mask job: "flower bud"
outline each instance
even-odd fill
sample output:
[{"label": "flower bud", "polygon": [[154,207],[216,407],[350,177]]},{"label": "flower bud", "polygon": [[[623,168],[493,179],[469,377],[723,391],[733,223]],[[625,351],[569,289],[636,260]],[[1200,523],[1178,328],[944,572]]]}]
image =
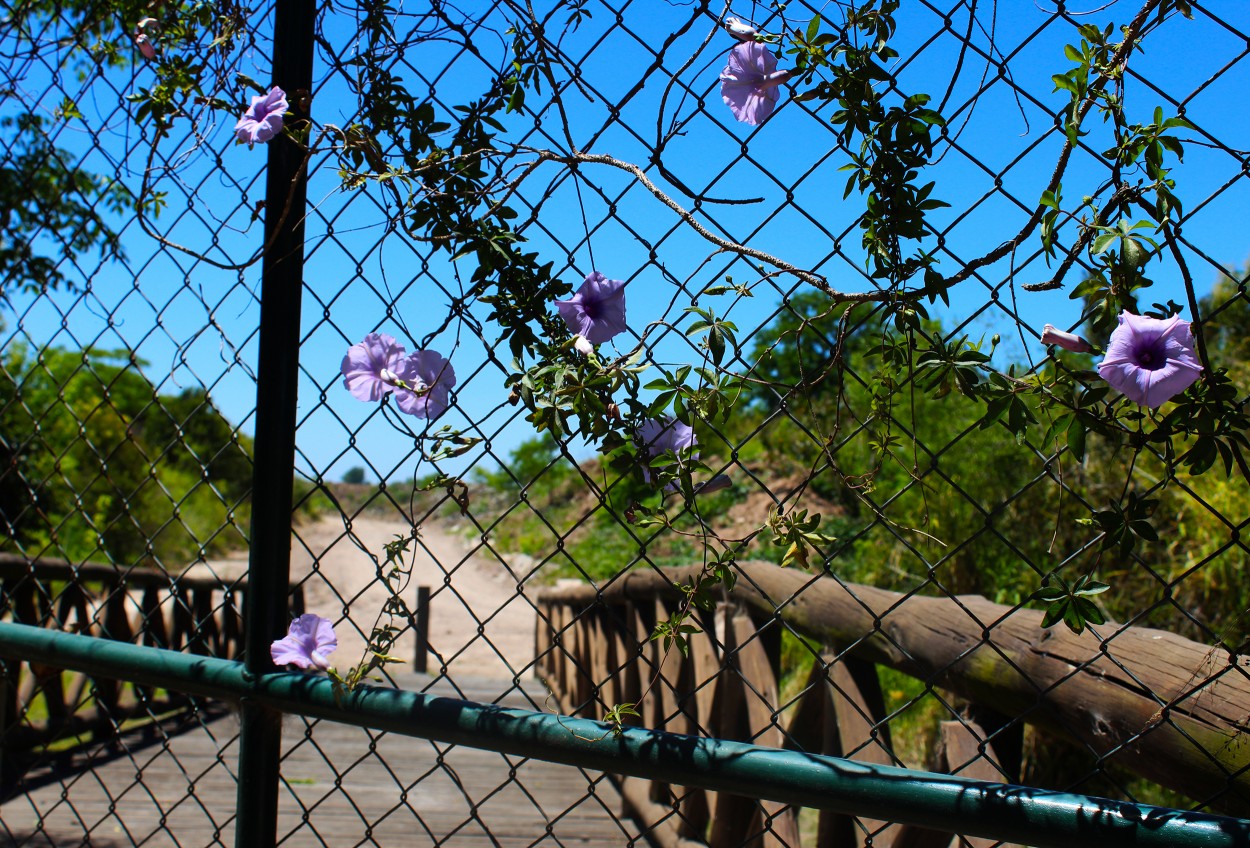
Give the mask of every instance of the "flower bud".
[{"label": "flower bud", "polygon": [[732,487],[732,480],[729,475],[723,474],[719,474],[700,485],[696,490],[696,494],[704,495]]},{"label": "flower bud", "polygon": [[132,35],[132,39],[142,56],[149,60],[154,59],[156,54],[156,47],[154,41],[160,29],[158,21],[151,17],[145,17],[139,20]]},{"label": "flower bud", "polygon": [[1082,353],[1090,352],[1093,348],[1091,344],[1079,336],[1074,334],[1057,330],[1053,325],[1045,324],[1041,338],[1041,343],[1045,345],[1054,345],[1073,352]]},{"label": "flower bud", "polygon": [[741,21],[735,17],[729,17],[723,22],[723,26],[729,34],[740,41],[754,41],[757,35],[757,30],[752,26]]},{"label": "flower bud", "polygon": [[577,352],[585,356],[591,355],[594,351],[594,346],[587,338],[581,335],[577,335],[574,339],[573,346]]}]

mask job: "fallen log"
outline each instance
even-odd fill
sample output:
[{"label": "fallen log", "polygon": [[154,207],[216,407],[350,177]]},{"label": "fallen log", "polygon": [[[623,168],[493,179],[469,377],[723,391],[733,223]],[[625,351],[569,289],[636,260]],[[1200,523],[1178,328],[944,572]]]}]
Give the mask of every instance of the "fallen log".
[{"label": "fallen log", "polygon": [[[1042,630],[1040,611],[1000,605],[979,596],[935,597],[908,595],[757,562],[739,563],[740,577],[731,597],[766,615],[777,615],[797,631],[842,653],[887,666],[1085,744],[1103,765],[1119,765],[1221,812],[1250,816],[1250,739],[1240,738],[1250,722],[1250,659],[1160,630],[1109,623],[1078,635],[1061,626]],[[678,587],[698,574],[698,566],[672,569],[632,571],[605,587],[566,585],[543,591],[543,600],[586,603],[682,597]]]}]

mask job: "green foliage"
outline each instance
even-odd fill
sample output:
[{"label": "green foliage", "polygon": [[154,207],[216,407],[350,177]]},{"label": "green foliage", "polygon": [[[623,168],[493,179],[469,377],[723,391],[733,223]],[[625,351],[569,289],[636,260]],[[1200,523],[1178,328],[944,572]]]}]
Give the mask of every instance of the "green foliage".
[{"label": "green foliage", "polygon": [[701,632],[699,627],[690,623],[690,615],[685,609],[671,614],[669,618],[656,624],[651,636],[652,641],[661,641],[664,652],[668,652],[671,648],[676,647],[683,656],[689,656],[689,642],[687,637],[695,633]]},{"label": "green foliage", "polygon": [[44,349],[36,352],[19,345],[7,350],[0,373],[0,427],[4,449],[11,460],[0,477],[0,499],[11,545],[77,561],[91,559],[130,563],[148,560],[180,567],[190,558],[239,546],[243,541],[250,511],[247,499],[251,480],[250,439],[238,433],[216,410],[202,390],[188,390],[175,397],[161,396],[139,370],[143,363],[127,351]]},{"label": "green foliage", "polygon": [[849,357],[858,361],[863,354],[879,344],[884,327],[884,311],[875,305],[848,306],[831,304],[828,298],[817,292],[805,291],[787,298],[777,318],[755,335],[751,358],[755,365],[750,374],[753,379],[746,390],[746,402],[771,410],[776,409],[782,395],[791,403],[801,403],[815,396],[829,397],[836,394],[846,376],[845,362]]},{"label": "green foliage", "polygon": [[250,490],[252,474],[250,439],[236,430],[218,411],[203,389],[189,388],[174,396],[161,396],[138,414],[136,426],[144,443],[152,446],[158,452],[161,464],[174,468],[217,488],[226,499],[237,501],[243,499]]},{"label": "green foliage", "polygon": [[378,572],[390,593],[378,615],[369,635],[361,660],[345,673],[330,668],[329,675],[333,681],[336,699],[367,681],[382,682],[382,678],[374,674],[376,670],[406,661],[392,653],[397,639],[411,623],[413,614],[403,597],[412,577],[412,563],[408,557],[411,545],[420,537],[415,527],[407,536],[396,535],[385,547],[385,558],[378,566]]},{"label": "green foliage", "polygon": [[[924,251],[905,257],[902,242],[924,240],[926,213],[949,205],[933,197],[934,182],[919,184],[920,174],[933,150],[933,129],[945,127],[945,118],[927,106],[931,98],[925,94],[902,95],[901,102],[889,102],[896,94],[896,82],[886,67],[900,55],[889,43],[897,28],[893,14],[900,7],[900,0],[871,0],[847,11],[845,31],[824,31],[825,21],[817,14],[803,30],[794,30],[789,50],[805,82],[828,74],[798,99],[832,101],[838,106],[829,120],[849,149],[857,136],[860,140],[858,152],[851,148],[844,198],[856,191],[865,198],[865,211],[860,221],[862,240],[873,276],[898,287],[936,261]],[[861,36],[862,40],[846,37],[846,29]]]},{"label": "green foliage", "polygon": [[[613,400],[614,393],[624,391],[631,397],[636,396],[639,383],[638,375],[649,366],[641,363],[642,349],[621,360],[605,363],[595,354],[583,357],[574,352],[566,331],[561,331],[562,343],[557,356],[526,371],[519,360],[514,362],[515,369],[507,382],[513,394],[530,412],[527,418],[539,433],[546,431],[557,440],[569,435],[577,435],[594,442],[602,441],[614,447],[622,445],[619,432],[620,408]],[[636,415],[642,406],[634,400],[632,410]]]},{"label": "green foliage", "polygon": [[619,736],[623,731],[623,726],[628,720],[640,717],[640,713],[634,708],[638,705],[634,703],[621,703],[610,708],[605,713],[603,721],[610,725],[614,735]]},{"label": "green foliage", "polygon": [[788,513],[783,513],[775,508],[769,515],[768,527],[772,534],[771,544],[785,549],[780,565],[787,566],[795,565],[801,568],[808,568],[811,552],[819,554],[820,550],[835,541],[834,537],[820,531],[821,515],[815,514],[809,517],[807,509],[801,509]]},{"label": "green foliage", "polygon": [[[1126,69],[1148,27],[1080,24],[1052,80],[1060,98],[1064,148],[1025,228],[945,279],[927,242],[946,230],[933,214],[946,206],[927,171],[947,120],[923,93],[902,90],[895,14],[902,0],[871,0],[843,7],[841,23],[818,16],[765,41],[793,58],[792,82],[829,122],[845,154],[845,196],[863,204],[858,220],[872,287],[835,297],[812,272],[789,271],[825,290],[785,297],[780,315],[744,358],[737,323],[699,297],[748,296],[760,281],[706,285],[674,323],[667,316],[642,330],[639,346],[614,360],[598,352],[580,356],[550,304],[570,289],[521,235],[522,183],[536,170],[613,165],[648,185],[644,169],[597,154],[542,150],[511,142],[504,120],[581,69],[552,55],[551,19],[521,18],[509,28],[511,54],[487,67],[485,83],[450,108],[404,82],[399,5],[384,0],[364,6],[357,52],[344,61],[357,102],[346,127],[290,120],[280,142],[317,157],[335,156],[344,190],[382,194],[390,228],[445,253],[465,279],[447,322],[479,320],[479,303],[514,357],[505,385],[537,434],[500,471],[477,471],[475,481],[496,493],[477,508],[499,545],[535,555],[546,574],[604,579],[636,565],[702,562],[681,606],[653,634],[666,650],[685,651],[698,609],[733,587],[739,558],[760,556],[854,581],[931,594],[978,592],[1000,601],[1043,604],[1046,625],[1082,630],[1124,613],[1183,629],[1198,606],[1221,629],[1234,627],[1247,606],[1237,575],[1246,558],[1216,518],[1245,513],[1249,421],[1241,397],[1250,317],[1244,279],[1222,282],[1220,300],[1200,308],[1185,270],[1190,311],[1223,314],[1228,328],[1212,327],[1204,379],[1161,411],[1146,411],[1112,394],[1084,359],[1063,355],[1035,369],[1001,361],[997,343],[946,331],[925,309],[952,286],[1038,237],[1046,257],[1061,262],[1055,283],[1078,261],[1091,272],[1072,292],[1088,325],[1101,334],[1150,287],[1149,264],[1170,250],[1184,268],[1177,232],[1183,209],[1170,165],[1183,160],[1186,120],[1155,107],[1149,121],[1132,121],[1125,100]],[[200,392],[160,398],[125,352],[10,352],[0,455],[8,471],[0,502],[18,544],[57,548],[71,558],[169,559],[216,542],[217,527],[237,528],[250,474],[247,445]],[[197,2],[166,6],[154,82],[131,96],[135,120],[158,142],[198,110],[235,114],[244,93],[263,87],[233,70],[237,9]],[[40,118],[27,114],[2,127],[20,139],[1,208],[13,245],[49,221],[72,234],[61,261],[90,249],[120,250],[96,206],[119,211],[125,198],[104,180],[63,166]],[[400,542],[387,550],[385,579],[392,590],[361,664],[339,682],[349,688],[389,661],[407,577]],[[114,45],[117,23],[102,6],[73,3],[65,16],[82,40],[71,49],[82,68],[125,61]],[[636,436],[645,421],[670,414],[699,430],[698,450],[646,457]],[[0,243],[0,265],[25,288],[59,284],[56,260]],[[1111,177],[1087,196],[1063,183],[1070,155],[1078,147]],[[424,459],[464,456],[480,440],[445,428],[422,440]],[[652,328],[685,333],[696,361],[654,363]],[[470,502],[465,482],[439,474],[413,486],[446,491],[463,511]],[[296,495],[301,511],[335,505],[334,492],[318,481]],[[61,5],[38,0],[18,8],[35,19],[60,16]],[[145,185],[135,206],[156,215],[166,194]],[[716,237],[717,250],[757,259],[760,251]],[[727,467],[736,478],[730,490],[712,492],[710,476]],[[589,15],[583,2],[564,3],[571,30]],[[456,24],[440,34],[485,58]],[[1159,2],[1157,26],[1170,11],[1189,13],[1184,0]],[[65,98],[57,120],[81,120],[79,105]],[[624,703],[608,713],[614,729],[635,712]],[[1181,309],[1171,302],[1150,307],[1165,317]],[[732,516],[745,498],[754,515]]]},{"label": "green foliage", "polygon": [[150,13],[148,0],[24,0],[16,0],[7,4],[5,18],[0,23],[0,29],[6,37],[35,46],[39,44],[37,38],[46,36],[48,23],[63,27],[74,36],[61,45],[68,48],[68,63],[81,79],[101,67],[126,67],[133,54],[126,28]]},{"label": "green foliage", "polygon": [[[233,111],[235,102],[216,95],[219,85],[234,77],[225,71],[238,61],[231,53],[244,25],[240,6],[192,0],[155,5],[144,0],[19,0],[8,5],[0,31],[16,51],[39,55],[55,44],[56,56],[44,60],[71,72],[82,83],[113,68],[129,67],[136,53],[130,32],[138,21],[153,14],[160,17],[153,31],[159,30],[158,80],[151,88],[126,97],[137,104],[135,119],[155,124],[157,139],[166,134],[175,119],[185,119],[204,106]],[[0,117],[5,156],[0,168],[0,280],[5,288],[41,292],[71,285],[63,270],[94,249],[104,260],[125,257],[112,217],[136,210],[156,216],[165,204],[166,191],[131,191],[114,178],[74,165],[77,157],[51,143],[61,124],[84,120],[79,104],[66,95],[51,118],[30,111]],[[56,233],[55,247],[49,250],[39,234]],[[2,92],[11,100],[16,91]]]},{"label": "green foliage", "polygon": [[1106,618],[1090,598],[1109,590],[1109,585],[1092,580],[1087,576],[1081,576],[1071,585],[1059,575],[1050,575],[1033,599],[1047,605],[1042,627],[1049,628],[1061,621],[1075,633],[1080,634],[1088,624],[1100,625],[1106,623]]},{"label": "green foliage", "polygon": [[[128,205],[129,195],[123,186],[70,164],[74,157],[54,146],[48,137],[51,128],[46,117],[30,113],[0,117],[0,134],[6,137],[7,152],[0,166],[0,277],[3,287],[37,293],[67,285],[67,279],[61,270],[62,264],[72,265],[85,253],[97,249],[103,258],[124,256],[120,240],[102,214],[105,209],[116,212]],[[58,253],[42,255],[39,234],[50,231],[58,233]]]},{"label": "green foliage", "polygon": [[[1200,301],[1200,313],[1208,318],[1202,329],[1210,356],[1216,364],[1235,371],[1238,378],[1246,376],[1246,367],[1250,364],[1250,297],[1247,292],[1247,287],[1250,282],[1250,266],[1242,269],[1229,269],[1213,286],[1210,294]],[[1238,383],[1244,384],[1244,380],[1238,379]]]}]

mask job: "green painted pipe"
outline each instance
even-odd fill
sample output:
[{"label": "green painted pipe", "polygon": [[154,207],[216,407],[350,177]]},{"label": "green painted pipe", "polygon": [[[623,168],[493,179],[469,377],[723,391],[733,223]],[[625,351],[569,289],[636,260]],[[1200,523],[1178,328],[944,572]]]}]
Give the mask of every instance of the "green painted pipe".
[{"label": "green painted pipe", "polygon": [[0,623],[0,655],[219,699],[256,702],[269,708],[412,736],[602,771],[721,791],[970,835],[1056,848],[1140,846],[1163,848],[1209,848],[1250,845],[1250,821],[863,763],[725,741],[627,727],[615,737],[599,722],[430,696],[394,689],[363,687],[336,700],[329,678],[288,672],[253,676],[240,663],[70,634],[20,624]]}]

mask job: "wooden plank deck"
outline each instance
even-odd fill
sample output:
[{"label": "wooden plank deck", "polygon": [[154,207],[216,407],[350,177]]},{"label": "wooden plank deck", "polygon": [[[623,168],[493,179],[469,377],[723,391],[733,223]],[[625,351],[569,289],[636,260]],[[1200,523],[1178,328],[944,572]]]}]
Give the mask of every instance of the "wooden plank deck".
[{"label": "wooden plank deck", "polygon": [[[620,817],[621,801],[613,785],[603,774],[325,722],[306,723],[302,717],[289,716],[284,723],[278,833],[285,848],[344,848],[348,846],[501,846],[577,846],[581,848],[611,848],[644,843],[632,821]],[[126,846],[199,848],[233,846],[238,719],[227,712],[144,746],[128,738],[113,757],[98,756],[92,766],[50,781],[0,805],[0,846],[120,848]],[[443,681],[430,692],[495,702],[510,681],[457,679],[459,696]],[[526,708],[545,702],[540,683],[529,682],[526,693],[514,691],[498,703]],[[403,688],[425,689],[431,678],[414,674],[397,680]]]}]

